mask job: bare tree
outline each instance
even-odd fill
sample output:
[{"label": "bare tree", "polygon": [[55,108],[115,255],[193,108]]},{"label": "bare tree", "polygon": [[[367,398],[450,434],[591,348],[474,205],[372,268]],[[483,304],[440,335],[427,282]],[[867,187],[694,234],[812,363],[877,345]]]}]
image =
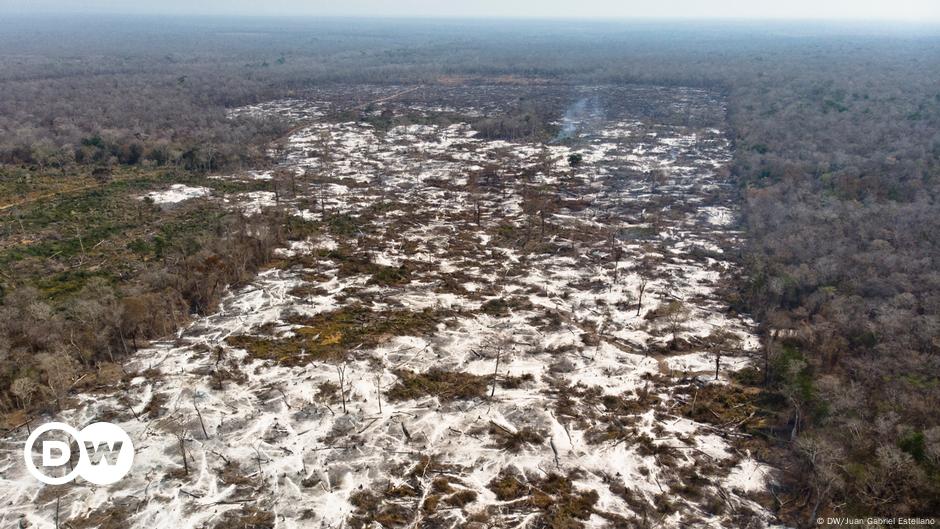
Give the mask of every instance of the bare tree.
[{"label": "bare tree", "polygon": [[375,381],[376,393],[378,404],[379,412],[380,416],[383,412],[382,409],[382,401],[381,378],[381,372],[376,372],[375,377]]},{"label": "bare tree", "polygon": [[741,339],[736,333],[721,329],[713,332],[706,338],[714,352],[715,360],[715,380],[719,379],[721,360],[725,352],[740,347]]},{"label": "bare tree", "polygon": [[188,458],[185,445],[186,439],[186,431],[185,431],[182,419],[177,419],[175,426],[172,430],[172,433],[177,440],[183,464],[184,471],[184,475],[189,476],[189,469]]},{"label": "bare tree", "polygon": [[208,440],[210,437],[207,431],[201,412],[198,407],[195,394],[193,397],[193,405],[199,421],[205,439]]},{"label": "bare tree", "polygon": [[28,377],[19,377],[12,383],[10,391],[19,401],[21,408],[28,408],[32,401],[33,395],[40,390],[40,388],[36,381]]},{"label": "bare tree", "polygon": [[639,317],[641,313],[643,297],[645,291],[648,283],[647,279],[641,275],[640,278],[640,282],[638,286],[638,296],[636,317]]},{"label": "bare tree", "polygon": [[339,386],[342,403],[343,411],[344,414],[347,413],[346,380],[346,376],[347,364],[343,363],[336,366],[337,371],[339,380]]},{"label": "bare tree", "polygon": [[74,382],[80,371],[80,367],[77,361],[71,356],[62,352],[56,353],[45,353],[37,357],[39,367],[44,375],[46,386],[53,396],[56,402],[57,409],[62,410],[62,398],[65,397]]},{"label": "bare tree", "polygon": [[495,365],[494,372],[492,376],[492,385],[490,398],[494,398],[498,379],[500,363],[504,354],[512,345],[512,334],[505,330],[499,330],[493,335],[492,342],[492,346],[495,351]]},{"label": "bare tree", "polygon": [[494,371],[492,378],[492,386],[490,398],[492,399],[495,395],[495,392],[498,379],[498,374],[499,366],[502,354],[502,348],[498,346],[497,350],[495,366]]},{"label": "bare tree", "polygon": [[672,341],[671,346],[675,349],[678,345],[678,334],[681,329],[683,324],[687,321],[690,315],[689,310],[682,301],[675,300],[667,304],[663,310],[663,316],[667,319],[672,336]]}]

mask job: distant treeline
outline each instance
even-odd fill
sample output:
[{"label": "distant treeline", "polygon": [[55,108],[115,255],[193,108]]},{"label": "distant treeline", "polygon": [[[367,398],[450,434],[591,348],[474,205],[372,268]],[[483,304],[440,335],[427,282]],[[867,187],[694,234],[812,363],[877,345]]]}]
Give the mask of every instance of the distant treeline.
[{"label": "distant treeline", "polygon": [[[255,162],[284,124],[226,117],[225,108],[293,94],[331,83],[422,83],[444,76],[515,76],[567,83],[621,82],[705,87],[722,92],[728,101],[728,127],[736,149],[732,172],[741,186],[748,243],[741,257],[745,272],[736,308],[750,312],[759,320],[769,359],[763,383],[785,397],[792,411],[788,423],[772,437],[790,455],[772,463],[785,469],[779,514],[790,523],[809,527],[815,517],[836,514],[900,516],[940,513],[940,218],[940,39],[935,35],[861,27],[713,24],[505,23],[330,21],[163,20],[163,25],[128,19],[104,19],[81,25],[58,21],[39,32],[56,38],[16,39],[17,31],[7,31],[0,44],[0,161],[45,171],[74,164],[176,164],[200,171]],[[46,310],[30,301],[29,292],[12,295],[32,310]],[[506,134],[494,120],[493,135]]]}]

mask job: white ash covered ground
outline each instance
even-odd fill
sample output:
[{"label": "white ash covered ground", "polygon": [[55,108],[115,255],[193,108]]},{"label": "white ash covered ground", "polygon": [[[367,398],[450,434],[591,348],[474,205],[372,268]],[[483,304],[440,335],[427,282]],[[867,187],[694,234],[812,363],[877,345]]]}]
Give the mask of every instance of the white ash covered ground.
[{"label": "white ash covered ground", "polygon": [[[280,165],[272,171],[223,178],[271,183],[270,189],[225,198],[250,211],[284,207],[316,228],[308,240],[294,241],[251,286],[231,293],[218,314],[196,321],[177,337],[140,351],[126,364],[123,381],[97,395],[77,395],[78,405],[58,417],[76,426],[104,419],[128,430],[137,447],[136,465],[126,480],[112,487],[39,487],[24,470],[19,453],[26,431],[7,436],[0,488],[0,525],[53,528],[57,495],[70,528],[575,527],[765,527],[774,521],[764,508],[773,472],[749,455],[746,428],[761,415],[734,373],[747,367],[757,344],[750,321],[731,312],[721,287],[736,276],[730,256],[739,243],[726,168],[730,147],[721,130],[722,102],[708,92],[687,89],[480,87],[425,89],[364,106],[355,120],[334,94],[255,106],[239,112],[273,112],[312,122],[294,133],[278,151]],[[558,113],[557,136],[544,142],[482,139],[469,122],[493,113],[523,90],[539,90],[574,106]],[[389,97],[396,89],[376,89],[360,99]],[[402,114],[414,119],[411,125],[394,124]]]}]

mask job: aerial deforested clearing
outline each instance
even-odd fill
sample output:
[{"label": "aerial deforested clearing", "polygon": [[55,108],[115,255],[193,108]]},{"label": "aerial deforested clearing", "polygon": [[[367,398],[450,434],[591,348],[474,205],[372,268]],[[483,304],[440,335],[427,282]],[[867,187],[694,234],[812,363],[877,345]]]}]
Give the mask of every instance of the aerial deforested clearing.
[{"label": "aerial deforested clearing", "polygon": [[[359,88],[355,98],[338,89],[231,111],[231,115],[274,113],[295,120],[297,128],[273,151],[279,163],[269,171],[218,176],[226,181],[268,184],[266,190],[220,195],[181,185],[147,195],[161,205],[192,199],[221,201],[254,214],[274,207],[317,227],[307,239],[292,241],[250,285],[228,293],[219,311],[131,356],[121,381],[99,393],[79,395],[80,403],[62,415],[76,425],[96,418],[119,423],[139,447],[135,466],[127,480],[112,489],[78,487],[61,490],[61,511],[72,527],[197,528],[264,527],[760,527],[774,519],[765,508],[774,473],[749,453],[760,448],[746,432],[764,416],[740,375],[759,354],[752,321],[732,311],[726,294],[738,271],[732,257],[741,243],[727,167],[731,157],[720,96],[697,89],[597,86],[532,88],[557,109],[558,122],[537,125],[481,120],[511,114],[520,87],[488,86]],[[57,492],[31,486],[17,454],[5,469],[0,484],[0,519],[7,525],[25,516],[31,527],[53,527]],[[16,452],[26,431],[10,433],[4,451]]]}]

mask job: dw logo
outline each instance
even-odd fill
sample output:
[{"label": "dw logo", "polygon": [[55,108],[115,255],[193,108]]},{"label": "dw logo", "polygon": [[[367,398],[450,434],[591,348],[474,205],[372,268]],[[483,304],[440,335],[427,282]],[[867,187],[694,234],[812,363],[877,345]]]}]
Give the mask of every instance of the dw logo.
[{"label": "dw logo", "polygon": [[[53,422],[42,425],[31,433],[24,448],[24,456],[27,469],[37,480],[50,485],[59,485],[67,483],[80,476],[89,482],[98,485],[108,485],[118,482],[128,473],[133,463],[134,449],[131,439],[124,430],[113,424],[104,422],[94,423],[79,431],[66,424]],[[72,458],[72,443],[61,440],[46,439],[41,442],[41,466],[48,469],[71,469],[67,474],[52,476],[45,474],[35,463],[33,449],[40,436],[54,431],[65,432],[77,445],[79,453],[78,462],[73,466],[69,465]]]}]

